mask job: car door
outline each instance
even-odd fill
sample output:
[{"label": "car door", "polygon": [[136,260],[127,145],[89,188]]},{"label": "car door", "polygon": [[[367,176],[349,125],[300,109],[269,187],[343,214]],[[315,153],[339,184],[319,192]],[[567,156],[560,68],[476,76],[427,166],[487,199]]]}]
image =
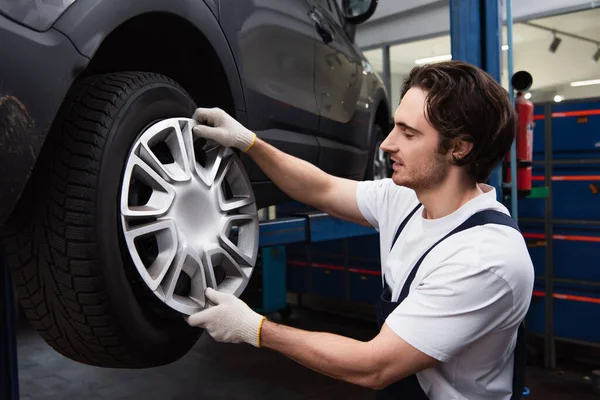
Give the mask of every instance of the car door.
[{"label": "car door", "polygon": [[314,136],[319,127],[318,112],[314,91],[315,84],[314,79],[315,30],[309,15],[311,8],[307,0],[237,0],[220,2],[221,25],[233,50],[242,80],[247,110],[247,119],[246,126],[256,132],[258,136],[265,139],[285,151],[316,164],[318,153],[318,145]]},{"label": "car door", "polygon": [[[365,143],[364,136],[368,134],[369,109],[360,104],[361,91],[364,77],[361,57],[354,44],[345,32],[341,13],[335,0],[310,0],[312,6],[311,17],[319,35],[315,49],[315,93],[320,116],[318,143],[320,143],[323,168],[331,172],[348,176],[360,174],[360,171],[350,171],[347,166],[362,165],[361,161],[365,154],[347,146],[358,146]],[[330,161],[337,160],[336,164]]]}]

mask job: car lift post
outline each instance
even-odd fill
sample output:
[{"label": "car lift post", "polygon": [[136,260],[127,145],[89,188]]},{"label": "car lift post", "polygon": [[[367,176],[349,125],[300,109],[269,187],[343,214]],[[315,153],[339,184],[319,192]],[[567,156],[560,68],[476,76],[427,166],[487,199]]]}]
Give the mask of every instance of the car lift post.
[{"label": "car lift post", "polygon": [[0,374],[0,400],[19,400],[18,383],[18,376],[15,325],[16,321],[15,314],[14,293],[10,274],[5,259],[4,249],[0,247],[0,272],[2,279],[0,280],[2,297],[2,306],[0,306],[0,321],[2,328],[0,331],[0,361],[1,365]]},{"label": "car lift post", "polygon": [[259,312],[268,313],[282,310],[287,307],[286,276],[287,263],[286,258],[286,245],[297,243],[313,243],[360,236],[377,234],[374,228],[367,227],[335,218],[321,212],[307,212],[296,216],[278,219],[271,221],[261,222],[260,227],[259,245],[262,257],[262,299],[261,306],[255,309]]}]

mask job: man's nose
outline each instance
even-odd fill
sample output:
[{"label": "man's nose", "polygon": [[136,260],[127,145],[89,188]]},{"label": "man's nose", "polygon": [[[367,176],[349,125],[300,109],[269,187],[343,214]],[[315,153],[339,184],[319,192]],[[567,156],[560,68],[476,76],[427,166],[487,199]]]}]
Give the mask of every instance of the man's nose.
[{"label": "man's nose", "polygon": [[396,147],[393,142],[392,136],[394,136],[390,132],[381,144],[380,147],[384,152],[394,152],[394,147]]}]

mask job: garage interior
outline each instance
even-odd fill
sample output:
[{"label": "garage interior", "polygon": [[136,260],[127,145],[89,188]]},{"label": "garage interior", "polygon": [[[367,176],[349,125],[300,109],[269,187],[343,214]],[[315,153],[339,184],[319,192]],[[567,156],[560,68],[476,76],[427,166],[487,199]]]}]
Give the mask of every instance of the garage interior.
[{"label": "garage interior", "polygon": [[[506,2],[501,0],[502,26],[489,20],[493,1],[451,0],[381,0],[374,16],[357,30],[356,39],[372,67],[384,79],[390,95],[392,111],[398,103],[400,82],[414,65],[457,58],[489,69],[509,91],[512,73],[524,70],[532,75],[533,83],[524,96],[534,104],[532,191],[524,198],[516,198],[516,187],[505,184],[500,166],[491,180],[522,229],[535,267],[536,279],[532,302],[527,318],[527,366],[525,399],[597,399],[600,395],[600,181],[600,12],[595,2],[576,0],[513,2],[510,22],[506,21]],[[31,328],[13,300],[9,273],[3,269],[5,314],[2,354],[4,379],[23,400],[87,399],[92,400],[143,399],[329,399],[335,396],[347,399],[374,399],[373,391],[331,379],[309,370],[276,353],[243,345],[220,344],[204,334],[188,354],[167,366],[138,370],[98,368],[78,363],[58,354]],[[326,331],[366,341],[377,334],[373,306],[381,287],[378,236],[374,230],[343,222],[293,202],[261,211],[259,258],[251,280],[241,298],[273,320],[304,329]],[[1,399],[15,400],[3,390]],[[495,29],[499,41],[489,40]]]}]

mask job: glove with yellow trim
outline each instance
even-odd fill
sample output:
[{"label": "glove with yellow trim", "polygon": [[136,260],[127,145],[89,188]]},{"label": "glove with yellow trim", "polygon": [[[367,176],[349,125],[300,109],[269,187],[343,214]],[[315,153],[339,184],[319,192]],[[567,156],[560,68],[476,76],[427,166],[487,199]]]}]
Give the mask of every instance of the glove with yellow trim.
[{"label": "glove with yellow trim", "polygon": [[216,341],[232,343],[248,343],[256,347],[260,347],[260,337],[262,325],[265,317],[255,312],[245,303],[234,295],[223,293],[216,291],[211,288],[207,288],[205,292],[206,298],[215,305],[192,315],[187,318],[188,324],[205,329]]},{"label": "glove with yellow trim", "polygon": [[201,124],[194,127],[193,131],[196,136],[213,140],[223,146],[228,147],[234,147],[246,153],[252,146],[256,139],[256,135],[245,127],[231,116],[221,109],[217,108],[197,108],[194,113],[192,118]]}]

